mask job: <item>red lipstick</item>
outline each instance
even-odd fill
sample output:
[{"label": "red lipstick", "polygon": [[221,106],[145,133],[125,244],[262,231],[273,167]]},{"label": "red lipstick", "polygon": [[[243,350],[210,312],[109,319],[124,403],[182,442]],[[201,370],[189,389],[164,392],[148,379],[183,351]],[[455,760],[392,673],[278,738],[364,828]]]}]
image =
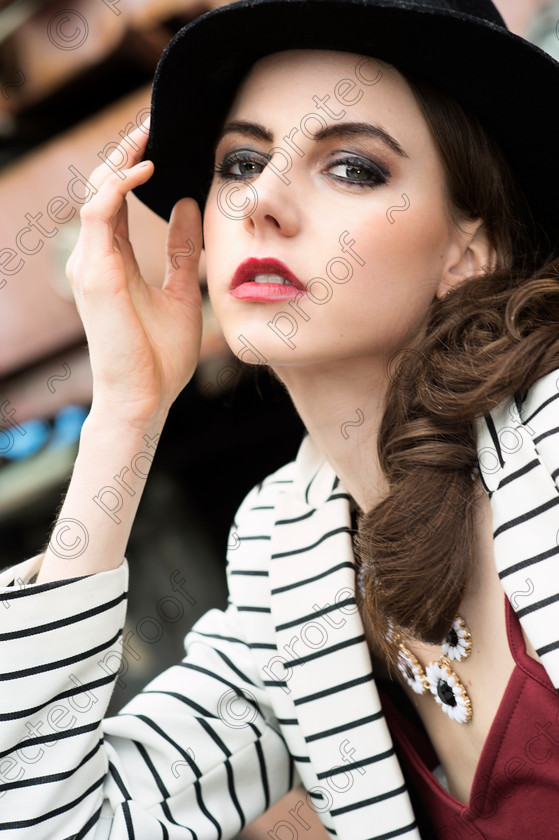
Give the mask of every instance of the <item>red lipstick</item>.
[{"label": "red lipstick", "polygon": [[[255,301],[281,301],[294,298],[307,291],[304,284],[292,273],[284,263],[272,258],[259,259],[255,258],[249,258],[239,265],[233,277],[229,293],[233,297],[240,300]],[[274,282],[255,281],[255,277],[260,277],[264,275],[269,275],[289,282],[286,283]]]}]

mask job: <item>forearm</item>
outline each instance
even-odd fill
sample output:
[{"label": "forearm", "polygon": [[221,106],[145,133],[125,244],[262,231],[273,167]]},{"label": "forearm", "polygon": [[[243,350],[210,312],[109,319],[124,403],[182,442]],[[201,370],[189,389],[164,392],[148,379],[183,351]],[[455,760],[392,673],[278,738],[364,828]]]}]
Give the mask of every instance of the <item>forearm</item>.
[{"label": "forearm", "polygon": [[48,543],[37,580],[38,583],[82,576],[117,568],[122,562],[133,523],[166,416],[159,416],[149,421],[135,423],[124,419],[120,420],[92,411],[82,427],[78,452],[68,490]]}]

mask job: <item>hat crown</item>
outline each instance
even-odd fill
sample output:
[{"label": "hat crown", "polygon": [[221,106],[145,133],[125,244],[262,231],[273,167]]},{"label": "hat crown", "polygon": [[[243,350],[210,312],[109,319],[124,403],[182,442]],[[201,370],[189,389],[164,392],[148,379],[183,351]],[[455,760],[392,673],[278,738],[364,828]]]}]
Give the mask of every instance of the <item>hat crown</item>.
[{"label": "hat crown", "polygon": [[[397,8],[405,11],[406,9],[423,12],[441,12],[462,17],[470,17],[477,20],[481,23],[488,23],[496,25],[503,29],[508,29],[504,20],[492,0],[372,0],[348,0],[352,3],[359,3],[365,7],[370,5],[376,8]],[[239,5],[252,6],[272,3],[285,4],[286,0],[246,0],[240,0]],[[289,4],[298,0],[287,0]],[[320,0],[312,0],[312,2],[320,2]]]},{"label": "hat crown", "polygon": [[428,7],[434,10],[448,11],[473,17],[506,28],[506,25],[499,11],[491,0],[421,0],[421,3],[416,0],[411,0],[411,5],[418,7]]}]

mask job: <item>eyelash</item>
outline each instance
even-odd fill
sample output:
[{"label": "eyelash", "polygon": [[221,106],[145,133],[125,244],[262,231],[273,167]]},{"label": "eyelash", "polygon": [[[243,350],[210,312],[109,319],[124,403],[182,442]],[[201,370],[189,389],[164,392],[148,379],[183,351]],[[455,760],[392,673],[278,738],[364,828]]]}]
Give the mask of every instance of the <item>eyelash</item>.
[{"label": "eyelash", "polygon": [[[264,167],[265,165],[255,160],[256,152],[245,152],[239,151],[237,152],[231,152],[224,157],[222,162],[214,167],[214,171],[220,178],[224,179],[239,180],[250,176],[237,175],[231,174],[227,172],[231,165],[238,162],[244,162],[255,163]],[[267,163],[270,158],[264,156]]]},{"label": "eyelash", "polygon": [[368,171],[370,174],[369,178],[364,181],[358,181],[333,175],[333,177],[343,182],[345,181],[356,185],[363,188],[373,188],[387,183],[389,177],[389,173],[381,168],[378,164],[355,157],[349,156],[335,160],[329,164],[328,169],[332,168],[336,166],[346,166],[346,168],[354,167]]},{"label": "eyelash", "polygon": [[[354,185],[361,188],[374,188],[387,183],[391,174],[383,167],[370,161],[352,156],[347,156],[335,160],[329,163],[328,170],[338,166],[354,167],[368,171],[371,175],[364,181],[354,180],[340,176],[332,175],[337,181]],[[221,180],[246,180],[250,175],[231,174],[227,171],[234,163],[245,162],[255,164],[264,168],[270,157],[262,155],[265,159],[266,163],[256,160],[257,153],[250,151],[239,151],[226,154],[221,163],[215,165],[214,171]],[[252,173],[257,176],[262,173]]]}]

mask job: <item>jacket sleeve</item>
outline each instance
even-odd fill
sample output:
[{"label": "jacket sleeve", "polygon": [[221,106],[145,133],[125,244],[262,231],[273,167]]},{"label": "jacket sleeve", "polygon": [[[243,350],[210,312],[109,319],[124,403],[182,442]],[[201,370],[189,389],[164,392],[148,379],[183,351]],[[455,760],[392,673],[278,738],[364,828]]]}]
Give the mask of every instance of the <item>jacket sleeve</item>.
[{"label": "jacket sleeve", "polygon": [[11,840],[63,840],[73,838],[123,840],[193,838],[204,840],[232,837],[294,786],[293,766],[233,603],[225,611],[214,609],[205,614],[185,638],[186,658],[156,678],[114,717],[103,719],[115,683],[133,652],[123,632],[128,572],[126,560],[118,569],[74,580],[35,585],[24,583],[37,564],[37,557],[0,575],[0,833]]}]

